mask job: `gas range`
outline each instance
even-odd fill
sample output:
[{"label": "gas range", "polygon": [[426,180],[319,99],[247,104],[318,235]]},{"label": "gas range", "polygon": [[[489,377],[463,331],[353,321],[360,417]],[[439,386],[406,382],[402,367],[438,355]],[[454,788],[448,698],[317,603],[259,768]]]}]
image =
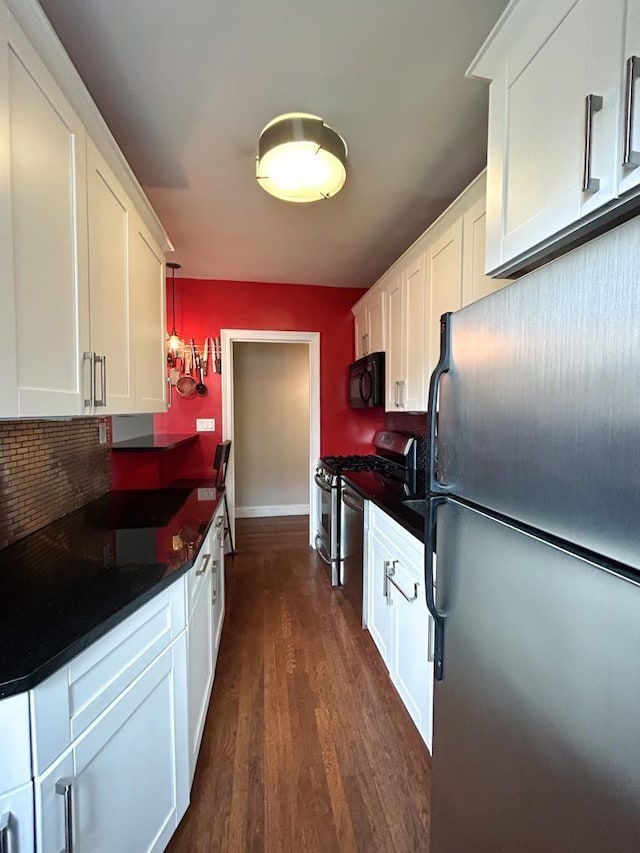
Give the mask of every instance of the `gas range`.
[{"label": "gas range", "polygon": [[319,461],[316,470],[327,480],[342,473],[374,471],[396,479],[404,479],[408,473],[414,472],[416,468],[416,442],[415,438],[389,431],[378,431],[374,437],[374,444],[375,454],[336,455],[322,457]]},{"label": "gas range", "polygon": [[345,512],[341,495],[345,487],[343,476],[350,473],[371,472],[382,479],[395,483],[410,496],[415,495],[416,481],[416,439],[392,431],[380,431],[375,434],[373,443],[376,453],[370,454],[324,456],[318,461],[315,474],[315,482],[318,487],[317,506],[317,517],[315,545],[319,555],[330,571],[332,586],[342,584],[342,565],[345,555]]}]

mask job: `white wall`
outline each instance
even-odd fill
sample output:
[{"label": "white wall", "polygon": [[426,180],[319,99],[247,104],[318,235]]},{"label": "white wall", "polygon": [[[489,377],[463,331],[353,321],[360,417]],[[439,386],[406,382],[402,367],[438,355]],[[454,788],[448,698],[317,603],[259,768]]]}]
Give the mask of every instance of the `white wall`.
[{"label": "white wall", "polygon": [[288,514],[302,514],[308,512],[309,490],[309,349],[306,344],[237,342],[233,344],[234,374],[234,435],[236,516]]}]

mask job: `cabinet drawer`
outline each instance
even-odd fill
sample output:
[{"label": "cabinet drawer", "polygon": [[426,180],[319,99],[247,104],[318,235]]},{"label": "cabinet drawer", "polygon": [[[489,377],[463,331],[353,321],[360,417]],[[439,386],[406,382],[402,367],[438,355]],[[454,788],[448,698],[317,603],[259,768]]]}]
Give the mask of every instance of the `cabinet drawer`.
[{"label": "cabinet drawer", "polygon": [[40,773],[111,704],[134,679],[166,648],[185,626],[184,579],[179,579],[168,589],[163,591],[37,687],[30,694],[32,720],[32,741],[34,774]]},{"label": "cabinet drawer", "polygon": [[29,712],[28,695],[25,693],[0,700],[0,794],[29,782],[31,778],[31,749],[29,735]]}]

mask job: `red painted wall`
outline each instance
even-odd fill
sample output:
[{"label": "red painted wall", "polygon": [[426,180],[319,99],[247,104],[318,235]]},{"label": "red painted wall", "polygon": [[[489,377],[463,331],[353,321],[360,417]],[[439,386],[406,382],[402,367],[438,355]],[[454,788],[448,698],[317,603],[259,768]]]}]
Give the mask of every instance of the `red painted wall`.
[{"label": "red painted wall", "polygon": [[[384,411],[351,410],[347,397],[347,366],[354,358],[353,317],[349,309],[363,293],[363,289],[282,284],[176,279],[176,324],[178,333],[187,340],[192,336],[200,346],[204,337],[219,336],[221,329],[254,329],[288,331],[313,331],[320,334],[321,455],[369,452],[373,433],[384,426]],[[195,433],[195,418],[216,418],[215,433],[201,433],[199,441],[179,452],[180,458],[158,461],[152,472],[150,460],[139,460],[148,469],[144,473],[131,454],[114,454],[114,488],[166,485],[173,477],[192,478],[210,477],[215,446],[222,437],[221,376],[209,372],[207,397],[180,398],[173,392],[173,406],[167,414],[156,415],[154,428],[157,433]],[[171,281],[167,287],[168,329],[172,323]],[[128,457],[125,470],[119,457]],[[161,454],[169,458],[176,451]]]}]

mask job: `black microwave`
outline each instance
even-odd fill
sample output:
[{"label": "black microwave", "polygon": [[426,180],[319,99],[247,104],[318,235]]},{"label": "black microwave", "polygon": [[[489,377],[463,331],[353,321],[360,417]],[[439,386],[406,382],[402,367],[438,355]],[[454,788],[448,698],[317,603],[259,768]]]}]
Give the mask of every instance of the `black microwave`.
[{"label": "black microwave", "polygon": [[375,352],[367,355],[350,364],[349,369],[349,401],[352,408],[380,407],[384,406],[385,396],[385,352]]}]

